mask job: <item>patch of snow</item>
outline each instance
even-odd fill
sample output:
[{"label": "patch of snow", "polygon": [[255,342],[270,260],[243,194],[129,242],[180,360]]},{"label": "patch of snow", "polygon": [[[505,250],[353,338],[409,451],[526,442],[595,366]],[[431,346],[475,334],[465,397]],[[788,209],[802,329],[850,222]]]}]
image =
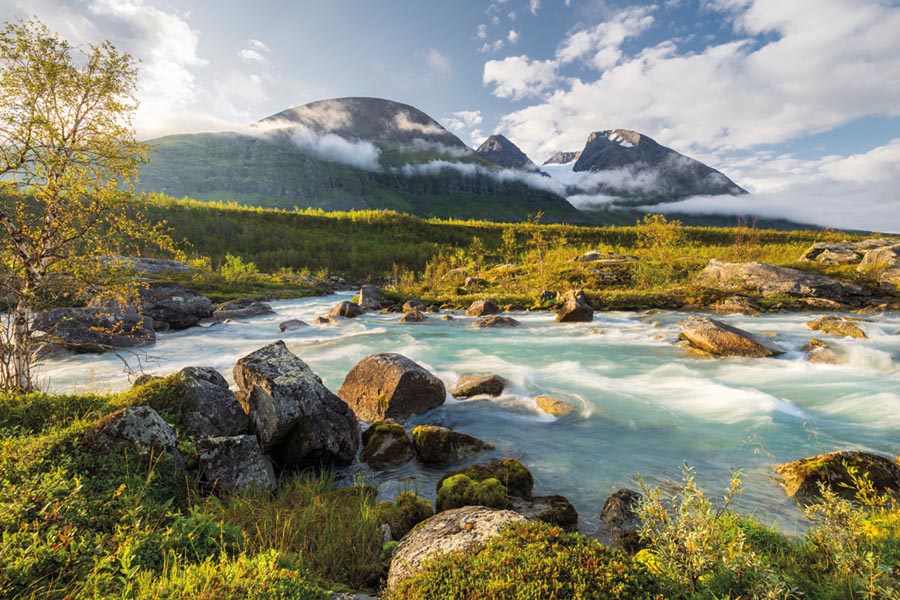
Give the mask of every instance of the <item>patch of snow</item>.
[{"label": "patch of snow", "polygon": [[625,140],[621,140],[620,142],[619,140],[619,145],[625,148],[631,148],[635,145]]}]

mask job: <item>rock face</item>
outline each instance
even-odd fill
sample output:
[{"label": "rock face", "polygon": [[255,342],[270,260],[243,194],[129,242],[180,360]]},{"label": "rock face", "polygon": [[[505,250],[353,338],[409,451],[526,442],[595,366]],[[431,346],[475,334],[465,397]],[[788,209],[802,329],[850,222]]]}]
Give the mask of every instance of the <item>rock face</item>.
[{"label": "rock face", "polygon": [[389,421],[380,421],[373,423],[362,435],[363,449],[361,455],[361,460],[376,469],[386,469],[409,461],[416,457],[416,452],[412,442],[404,429],[400,424]]},{"label": "rock face", "polygon": [[578,513],[568,499],[560,495],[536,496],[526,498],[510,497],[511,505],[513,510],[532,520],[539,520],[562,527],[569,531],[577,530],[578,518]]},{"label": "rock face", "polygon": [[476,149],[476,153],[487,160],[500,166],[510,169],[529,171],[538,171],[537,166],[516,145],[503,135],[496,134],[489,137]]},{"label": "rock face", "polygon": [[249,318],[258,316],[274,314],[274,311],[269,304],[249,299],[238,299],[221,304],[216,307],[211,317],[217,321],[223,321],[227,319],[238,319]]},{"label": "rock face", "polygon": [[548,396],[538,396],[534,398],[534,400],[538,407],[544,412],[553,416],[564,416],[574,412],[574,407],[570,404],[562,400]]},{"label": "rock face", "polygon": [[382,309],[382,293],[379,287],[374,285],[369,284],[362,286],[359,295],[359,304],[362,309],[369,311],[376,311]]},{"label": "rock face", "polygon": [[554,165],[565,165],[577,161],[581,154],[581,151],[573,152],[559,151],[561,152],[557,152],[545,161],[541,166]]},{"label": "rock face", "polygon": [[876,269],[880,268],[885,269],[900,267],[900,239],[896,244],[883,246],[866,251],[862,259],[859,264],[858,270],[862,271],[870,269]]},{"label": "rock face", "polygon": [[196,409],[185,414],[184,421],[187,429],[192,436],[197,439],[209,437],[240,436],[250,431],[250,421],[224,377],[213,367],[188,367],[176,373],[176,377],[182,384],[185,396]]},{"label": "rock face", "polygon": [[155,410],[148,406],[136,406],[125,408],[109,414],[98,422],[96,430],[100,447],[106,449],[113,447],[119,444],[128,444],[134,447],[140,452],[145,452],[149,450],[176,452],[177,441],[175,432]]},{"label": "rock face", "polygon": [[872,239],[855,242],[848,241],[834,242],[818,242],[813,244],[801,255],[800,260],[820,262],[824,264],[843,265],[860,263],[867,252],[884,247],[900,244],[900,238],[881,238],[879,239]]},{"label": "rock face", "polygon": [[682,335],[692,346],[709,353],[721,356],[767,357],[779,355],[786,352],[782,347],[745,331],[706,317],[691,317],[682,324]]},{"label": "rock face", "polygon": [[831,316],[825,316],[806,323],[809,328],[827,334],[843,337],[866,338],[866,333],[857,325],[863,320],[854,318]]},{"label": "rock face", "polygon": [[334,317],[355,318],[364,314],[364,312],[360,306],[350,301],[343,301],[330,310],[329,316]]},{"label": "rock face", "polygon": [[569,290],[564,296],[564,302],[562,307],[555,318],[559,322],[591,322],[593,319],[594,308],[587,302],[585,295],[579,290]]},{"label": "rock face", "polygon": [[472,326],[481,329],[495,327],[515,327],[521,325],[520,322],[510,317],[493,315],[495,316],[481,317]]},{"label": "rock face", "polygon": [[173,283],[150,283],[148,287],[139,289],[143,315],[151,317],[156,331],[164,331],[168,329],[179,330],[195,326],[203,319],[211,317],[212,313],[212,304],[209,299],[194,291]]},{"label": "rock face", "polygon": [[637,514],[636,509],[644,497],[638,492],[627,488],[622,488],[613,493],[605,502],[601,512],[601,520],[607,524],[616,542],[622,549],[632,552],[637,551],[640,545],[639,531],[642,524]]},{"label": "rock face", "polygon": [[401,420],[415,414],[423,413],[444,403],[446,395],[445,387],[438,378],[410,359],[399,354],[391,353],[369,355],[353,367],[346,377],[338,393],[341,398],[364,420],[372,422],[389,418]]},{"label": "rock face", "polygon": [[775,471],[783,478],[783,484],[787,494],[805,503],[819,497],[819,482],[823,483],[829,489],[841,496],[852,500],[855,496],[857,489],[847,468],[857,469],[857,476],[867,475],[876,492],[880,494],[900,492],[900,465],[897,460],[867,452],[855,451],[838,451],[802,459],[778,466]]},{"label": "rock face", "polygon": [[856,300],[868,296],[860,286],[824,276],[784,267],[780,267],[758,262],[742,263],[729,263],[712,259],[697,277],[697,282],[725,289],[744,290],[751,290],[766,294],[785,294],[797,297],[807,297],[824,298],[845,302]]},{"label": "rock face", "polygon": [[276,487],[276,480],[272,464],[264,455],[256,437],[251,435],[206,438],[198,441],[200,481],[202,487],[216,493],[238,493],[254,490],[274,491]]},{"label": "rock face", "polygon": [[429,558],[450,552],[465,549],[477,543],[483,543],[498,535],[504,526],[510,523],[527,520],[523,515],[507,510],[496,510],[478,506],[469,506],[442,512],[426,520],[404,537],[394,552],[388,574],[387,586],[389,590],[403,579],[418,572],[423,562]]},{"label": "rock face", "polygon": [[468,398],[480,395],[486,395],[494,397],[499,396],[509,382],[504,378],[497,375],[468,375],[461,378],[451,393],[455,398]]},{"label": "rock face", "polygon": [[154,321],[150,318],[131,312],[121,315],[116,314],[104,309],[61,308],[43,312],[36,316],[33,325],[34,329],[42,331],[48,336],[47,341],[53,347],[58,347],[80,353],[99,353],[113,350],[146,346],[155,343]]},{"label": "rock face", "polygon": [[427,321],[428,317],[417,309],[412,311],[408,312],[401,316],[398,322],[403,323],[418,323]]},{"label": "rock face", "polygon": [[289,467],[301,467],[322,464],[349,464],[354,459],[359,443],[359,429],[356,417],[348,405],[326,388],[319,377],[299,358],[290,352],[282,341],[277,341],[240,359],[234,367],[234,378],[239,388],[238,399],[248,414],[263,450],[271,450],[276,460]]},{"label": "rock face", "polygon": [[418,460],[427,465],[435,465],[448,464],[460,461],[484,450],[493,449],[492,445],[470,435],[435,425],[419,425],[412,431],[412,439]]},{"label": "rock face", "polygon": [[466,311],[466,316],[474,316],[478,317],[497,314],[501,312],[497,304],[491,300],[484,299],[480,300],[474,301]]},{"label": "rock face", "polygon": [[306,323],[298,319],[290,319],[279,324],[279,328],[281,332],[294,331],[308,326]]}]

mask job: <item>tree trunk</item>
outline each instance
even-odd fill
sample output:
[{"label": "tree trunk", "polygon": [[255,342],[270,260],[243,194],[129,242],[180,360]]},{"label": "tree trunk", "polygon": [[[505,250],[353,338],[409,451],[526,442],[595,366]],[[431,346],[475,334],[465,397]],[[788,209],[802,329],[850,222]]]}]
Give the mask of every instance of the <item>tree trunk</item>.
[{"label": "tree trunk", "polygon": [[13,311],[12,325],[11,374],[12,380],[6,383],[13,389],[23,391],[31,391],[33,387],[31,372],[30,324],[31,308],[26,301],[20,300]]}]

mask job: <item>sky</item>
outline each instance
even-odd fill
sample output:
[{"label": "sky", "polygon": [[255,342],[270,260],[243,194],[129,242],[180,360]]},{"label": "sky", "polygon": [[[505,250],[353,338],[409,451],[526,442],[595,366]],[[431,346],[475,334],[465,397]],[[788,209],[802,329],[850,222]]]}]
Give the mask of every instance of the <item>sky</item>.
[{"label": "sky", "polygon": [[634,2],[620,0],[475,0],[432,2],[417,0],[363,0],[222,2],[215,0],[0,0],[3,21],[34,15],[71,42],[89,44],[108,39],[140,60],[138,128],[140,137],[147,139],[171,133],[236,129],[292,106],[331,97],[376,96],[407,103],[425,111],[474,147],[491,133],[504,133],[539,164],[558,150],[580,150],[591,131],[630,128],[713,166],[753,193],[750,198],[696,198],[677,205],[686,211],[755,211],[829,226],[900,232],[900,0],[669,0]]}]

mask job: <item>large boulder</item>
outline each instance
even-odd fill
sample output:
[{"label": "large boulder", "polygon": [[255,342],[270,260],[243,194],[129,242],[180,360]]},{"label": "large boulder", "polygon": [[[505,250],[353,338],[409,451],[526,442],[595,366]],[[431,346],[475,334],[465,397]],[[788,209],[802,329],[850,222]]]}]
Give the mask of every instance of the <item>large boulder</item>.
[{"label": "large boulder", "polygon": [[224,321],[228,319],[240,319],[273,314],[276,313],[269,304],[250,299],[237,299],[216,306],[211,318],[217,321]]},{"label": "large boulder", "polygon": [[787,351],[776,344],[748,332],[707,317],[691,317],[682,324],[682,336],[693,346],[703,351],[720,356],[768,357],[783,354]]},{"label": "large boulder", "polygon": [[626,551],[635,552],[640,548],[640,538],[639,534],[642,523],[637,513],[637,509],[644,498],[639,492],[626,488],[621,488],[608,497],[601,510],[601,519],[609,528],[614,540],[619,547]]},{"label": "large boulder", "polygon": [[120,313],[100,308],[61,308],[38,313],[33,323],[33,329],[44,333],[36,340],[49,349],[64,349],[79,353],[97,353],[146,346],[156,342],[153,319],[133,312]]},{"label": "large boulder", "polygon": [[473,302],[466,311],[466,315],[479,317],[497,314],[501,313],[499,306],[494,301],[487,299],[481,299]]},{"label": "large boulder", "polygon": [[330,318],[331,317],[357,318],[365,313],[360,306],[350,301],[342,301],[331,309],[329,313]]},{"label": "large boulder", "polygon": [[451,393],[455,398],[468,398],[480,395],[486,395],[494,397],[499,396],[509,382],[504,378],[497,375],[466,375],[459,380]]},{"label": "large boulder", "polygon": [[195,326],[202,320],[212,316],[213,309],[211,301],[206,297],[194,291],[173,283],[154,283],[138,289],[142,308],[141,313],[152,318],[156,331],[164,331],[168,329],[179,330]]},{"label": "large boulder", "polygon": [[362,436],[363,448],[360,459],[374,469],[385,469],[399,465],[415,458],[416,452],[413,444],[402,425],[392,421],[377,421],[365,430]]},{"label": "large boulder", "polygon": [[393,554],[388,575],[387,588],[390,589],[403,579],[418,572],[425,560],[450,552],[465,550],[478,543],[484,543],[498,535],[505,526],[511,523],[525,521],[525,517],[513,511],[492,509],[480,506],[469,506],[442,512],[421,523],[403,538]]},{"label": "large boulder", "polygon": [[842,337],[867,338],[866,333],[862,330],[858,324],[862,319],[846,317],[830,316],[825,316],[806,323],[810,329],[824,333]]},{"label": "large boulder", "polygon": [[211,367],[187,367],[174,375],[181,382],[187,404],[194,409],[185,412],[184,421],[187,431],[195,438],[234,436],[240,436],[250,431],[250,420],[225,379],[217,370]]},{"label": "large boulder", "polygon": [[893,245],[888,245],[869,250],[864,255],[857,268],[860,272],[865,271],[881,269],[888,269],[900,267],[900,242]]},{"label": "large boulder", "polygon": [[206,438],[198,441],[200,484],[206,490],[221,494],[245,492],[255,490],[274,491],[276,487],[276,480],[272,464],[264,455],[256,437],[251,435]]},{"label": "large boulder", "polygon": [[388,418],[401,420],[415,414],[423,413],[444,403],[446,396],[444,384],[434,375],[407,357],[394,353],[382,353],[368,356],[354,366],[347,375],[337,394],[363,419],[372,422]]},{"label": "large boulder", "polygon": [[820,496],[820,484],[840,496],[849,499],[854,499],[858,490],[858,478],[865,477],[870,481],[875,492],[879,494],[900,494],[900,462],[896,459],[861,451],[838,451],[798,460],[777,466],[775,471],[782,477],[784,488],[788,495],[796,498],[802,502],[812,501]]},{"label": "large boulder", "polygon": [[162,452],[176,452],[177,439],[175,431],[154,409],[148,406],[131,406],[114,412],[100,419],[95,427],[96,445],[100,448],[105,450],[122,445],[130,446],[142,454],[151,451]]},{"label": "large boulder", "polygon": [[423,463],[429,465],[438,465],[458,462],[484,450],[494,449],[492,445],[470,435],[435,425],[419,425],[412,431],[412,440],[418,459]]},{"label": "large boulder", "polygon": [[473,327],[481,329],[500,327],[516,327],[521,325],[520,322],[510,317],[493,315],[477,319],[473,324]]},{"label": "large boulder", "polygon": [[804,271],[757,262],[743,263],[730,263],[712,259],[697,277],[698,283],[714,286],[721,289],[738,291],[751,290],[765,295],[784,294],[796,297],[811,297],[824,298],[844,302],[856,300],[868,296],[864,289],[857,285],[821,275],[809,273]]},{"label": "large boulder", "polygon": [[349,464],[354,459],[359,443],[359,426],[353,410],[324,386],[320,378],[299,358],[290,352],[281,340],[262,348],[240,359],[234,367],[234,378],[239,388],[237,398],[247,413],[264,451],[271,450],[275,459],[287,467],[302,467],[323,464]]},{"label": "large boulder", "polygon": [[585,295],[579,290],[570,290],[563,296],[563,305],[557,314],[556,319],[559,322],[591,322],[593,319],[594,308],[587,302]]},{"label": "large boulder", "polygon": [[362,309],[369,311],[376,311],[382,309],[382,293],[379,287],[374,285],[369,284],[362,286],[359,295],[359,304]]}]

